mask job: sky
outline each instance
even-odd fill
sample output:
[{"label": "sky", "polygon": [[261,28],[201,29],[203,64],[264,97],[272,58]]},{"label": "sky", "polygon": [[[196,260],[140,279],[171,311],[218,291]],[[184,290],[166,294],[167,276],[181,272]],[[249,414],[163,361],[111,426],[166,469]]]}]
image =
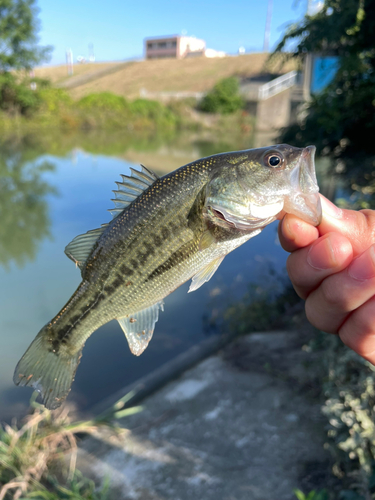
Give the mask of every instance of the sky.
[{"label": "sky", "polygon": [[[74,60],[79,56],[89,57],[89,43],[93,44],[96,61],[114,61],[143,57],[143,41],[145,37],[179,34],[185,34],[205,40],[208,48],[225,51],[230,54],[237,53],[240,46],[245,47],[246,51],[261,51],[263,46],[268,0],[191,0],[187,1],[171,0],[131,0],[38,0],[40,27],[39,36],[41,45],[53,45],[54,50],[49,64],[60,64],[65,62],[66,48],[72,48]],[[273,0],[273,10],[271,26],[270,45],[271,49],[280,38],[287,25],[300,19],[306,11],[307,0]]]}]

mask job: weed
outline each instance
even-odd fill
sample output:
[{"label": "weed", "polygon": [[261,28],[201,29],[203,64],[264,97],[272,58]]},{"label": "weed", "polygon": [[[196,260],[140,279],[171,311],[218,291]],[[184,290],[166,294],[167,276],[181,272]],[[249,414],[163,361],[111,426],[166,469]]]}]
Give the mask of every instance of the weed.
[{"label": "weed", "polygon": [[[114,431],[119,430],[112,423],[114,419],[123,418],[131,414],[141,411],[141,407],[124,408],[126,404],[134,394],[130,393],[118,401],[108,410],[91,420],[85,421],[71,422],[67,407],[54,412],[46,409],[32,398],[31,405],[34,410],[32,414],[26,417],[24,424],[19,428],[15,425],[5,425],[0,428],[0,500],[28,498],[54,499],[59,498],[73,498],[79,500],[80,498],[95,499],[101,497],[87,496],[48,496],[48,487],[56,483],[55,475],[59,472],[68,477],[68,483],[79,491],[91,492],[93,488],[86,482],[78,481],[75,472],[77,453],[77,445],[76,434],[81,433],[92,433],[100,426],[109,426]],[[57,494],[64,493],[64,487],[60,486],[55,488]],[[64,459],[69,453],[69,460],[67,466]]]}]

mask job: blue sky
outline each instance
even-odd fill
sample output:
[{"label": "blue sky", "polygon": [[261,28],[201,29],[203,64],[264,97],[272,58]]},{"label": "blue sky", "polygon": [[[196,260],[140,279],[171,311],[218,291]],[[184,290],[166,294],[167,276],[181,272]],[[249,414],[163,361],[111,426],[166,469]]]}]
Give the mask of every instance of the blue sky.
[{"label": "blue sky", "polygon": [[[50,63],[57,64],[65,62],[65,48],[72,48],[74,59],[79,55],[88,57],[88,44],[93,42],[95,55],[98,61],[122,60],[135,57],[141,57],[143,53],[143,41],[144,37],[172,34],[181,34],[184,30],[189,34],[206,40],[207,47],[235,54],[241,45],[250,51],[262,50],[268,0],[191,0],[187,1],[169,0],[154,1],[150,0],[135,1],[119,0],[38,0],[39,18],[41,23],[40,40],[41,45],[54,45],[54,50]],[[272,48],[280,37],[286,25],[301,18],[306,9],[307,0],[273,0],[273,11],[270,42]]]}]

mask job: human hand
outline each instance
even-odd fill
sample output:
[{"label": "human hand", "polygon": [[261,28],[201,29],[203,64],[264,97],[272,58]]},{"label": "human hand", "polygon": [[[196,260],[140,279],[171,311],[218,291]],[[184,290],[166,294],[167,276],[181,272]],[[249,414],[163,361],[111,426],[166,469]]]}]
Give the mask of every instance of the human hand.
[{"label": "human hand", "polygon": [[322,223],[316,228],[288,213],[279,224],[279,236],[282,247],[291,253],[287,261],[287,270],[294,287],[299,296],[306,300],[305,308],[308,320],[316,327],[326,332],[338,334],[343,342],[363,357],[375,365],[375,211],[369,210],[356,211],[339,209],[321,195],[323,214]]}]

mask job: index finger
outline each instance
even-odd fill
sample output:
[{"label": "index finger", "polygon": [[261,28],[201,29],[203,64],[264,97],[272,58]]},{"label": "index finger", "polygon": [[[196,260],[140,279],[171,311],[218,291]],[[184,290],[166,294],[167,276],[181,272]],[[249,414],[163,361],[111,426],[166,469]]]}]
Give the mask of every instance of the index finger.
[{"label": "index finger", "polygon": [[282,246],[286,251],[291,252],[309,245],[319,237],[319,233],[318,229],[295,216],[287,213],[280,223],[278,229],[279,239]]}]

